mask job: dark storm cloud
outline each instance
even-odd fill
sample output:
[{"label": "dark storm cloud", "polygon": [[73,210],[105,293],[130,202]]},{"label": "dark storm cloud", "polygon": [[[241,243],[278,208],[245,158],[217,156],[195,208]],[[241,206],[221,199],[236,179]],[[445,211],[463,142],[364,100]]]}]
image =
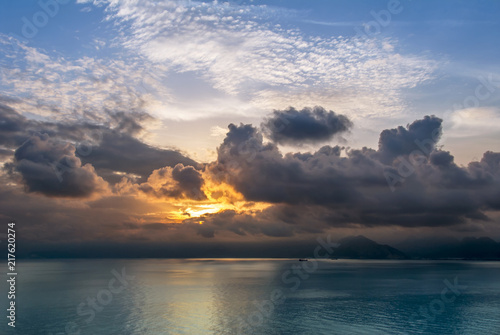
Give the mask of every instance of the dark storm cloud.
[{"label": "dark storm cloud", "polygon": [[[203,227],[197,222],[190,224],[166,223],[147,220],[149,213],[165,211],[164,205],[130,196],[109,196],[86,202],[86,206],[75,206],[74,199],[57,199],[26,193],[12,186],[0,188],[0,215],[6,220],[14,219],[19,223],[16,227],[23,238],[23,247],[19,251],[19,257],[156,257],[233,257],[293,257],[298,252],[297,257],[305,257],[316,247],[315,237],[309,236],[307,242],[280,238],[291,234],[285,232],[293,230],[285,223],[275,223],[275,229],[271,228],[272,223],[260,218],[260,224],[270,223],[270,227],[260,227],[255,220],[251,220],[251,215],[241,215],[240,227],[232,227],[229,219],[239,215],[234,212],[219,216],[217,221],[218,225],[228,224],[227,228],[239,231],[240,240],[229,239],[225,242],[205,238],[197,228]],[[259,237],[258,244],[244,238],[246,235],[261,234],[262,230],[269,234]],[[205,236],[210,237],[211,227],[207,227]]]},{"label": "dark storm cloud", "polygon": [[358,200],[357,190],[353,187],[357,184],[373,184],[384,186],[386,182],[382,174],[377,174],[376,167],[382,168],[381,164],[370,158],[368,153],[355,150],[348,152],[352,159],[340,158],[341,147],[326,146],[311,154],[292,154],[282,155],[276,145],[269,143],[264,145],[261,133],[255,128],[250,125],[229,125],[230,130],[224,142],[218,149],[218,164],[213,166],[214,172],[223,171],[237,190],[243,193],[247,200],[280,203],[299,204],[304,203],[319,204],[340,203]]},{"label": "dark storm cloud", "polygon": [[[486,211],[498,209],[500,204],[500,178],[499,153],[487,152],[480,162],[473,162],[467,167],[457,166],[451,153],[435,148],[441,134],[441,119],[430,115],[405,127],[386,130],[381,133],[378,150],[363,148],[359,150],[349,150],[338,147],[325,146],[313,153],[288,154],[283,155],[273,143],[263,143],[262,133],[250,125],[229,125],[229,133],[218,151],[218,160],[208,168],[218,178],[224,178],[249,200],[292,205],[298,208],[322,208],[323,221],[333,226],[356,224],[367,226],[396,225],[409,227],[426,226],[446,226],[462,224],[472,220],[489,221]],[[304,210],[296,221],[303,227],[308,225],[310,210]],[[390,182],[387,177],[388,170],[399,178]]]},{"label": "dark storm cloud", "polygon": [[[201,172],[201,166],[178,152],[149,146],[137,139],[142,130],[141,122],[146,122],[150,116],[139,113],[109,113],[108,121],[97,124],[79,122],[53,123],[28,119],[4,105],[0,110],[0,155],[12,158],[6,165],[10,178],[20,177],[28,191],[63,197],[82,197],[98,193],[106,184],[98,176],[117,182],[123,176],[116,171],[140,176],[126,185],[132,191],[110,196],[102,195],[98,201],[86,202],[85,208],[74,209],[74,203],[60,209],[63,199],[53,199],[29,193],[17,197],[18,205],[10,201],[1,204],[2,212],[12,217],[31,222],[29,234],[33,240],[43,235],[52,240],[67,238],[77,239],[84,230],[87,241],[115,238],[121,241],[142,241],[181,238],[185,240],[238,236],[248,241],[256,238],[288,238],[320,233],[332,227],[384,227],[390,225],[406,227],[465,227],[474,224],[490,224],[492,210],[500,210],[500,153],[486,152],[481,160],[464,167],[456,164],[451,153],[439,148],[437,141],[441,134],[441,120],[431,115],[406,126],[382,131],[378,149],[362,148],[357,150],[326,145],[314,152],[281,154],[276,142],[265,143],[262,131],[250,125],[230,125],[228,134],[218,149],[218,158]],[[156,208],[137,197],[137,190],[160,197],[206,200],[203,190],[205,174],[215,181],[227,182],[242,194],[247,202],[269,202],[270,206],[262,210],[226,211],[186,220],[184,225],[170,225],[148,220],[148,213],[161,213],[165,208]],[[42,233],[55,221],[59,228],[52,233]],[[23,212],[28,205],[36,219]],[[9,180],[6,175],[0,175],[5,185]],[[57,171],[62,172],[62,183],[57,177]],[[66,172],[65,166],[73,168]]]},{"label": "dark storm cloud", "polygon": [[0,148],[0,160],[2,160],[10,158],[14,155],[14,150],[8,149],[4,149]]},{"label": "dark storm cloud", "polygon": [[196,170],[191,166],[184,166],[181,164],[177,164],[172,171],[172,175],[173,179],[177,182],[178,186],[182,193],[186,195],[186,197],[194,199],[202,200],[206,198],[201,189],[204,183],[204,181],[200,172]]},{"label": "dark storm cloud", "polygon": [[182,164],[178,164],[173,168],[165,167],[154,171],[148,179],[148,182],[140,184],[138,189],[144,193],[153,195],[157,197],[164,197],[180,199],[185,198],[196,200],[205,200],[206,196],[202,190],[202,186],[204,185],[204,180],[201,173],[192,166],[185,166]]},{"label": "dark storm cloud", "polygon": [[318,106],[313,108],[305,108],[299,111],[291,107],[282,111],[278,110],[274,111],[272,117],[266,119],[262,126],[264,134],[270,139],[276,143],[281,144],[292,144],[311,143],[327,141],[331,139],[336,135],[348,131],[352,126],[352,122],[345,116],[332,111],[328,111]]},{"label": "dark storm cloud", "polygon": [[11,149],[16,148],[24,142],[29,136],[27,133],[29,130],[29,123],[27,119],[21,115],[11,108],[0,103],[0,145]]},{"label": "dark storm cloud", "polygon": [[439,140],[441,135],[442,130],[441,126],[442,120],[434,116],[426,116],[421,120],[417,120],[406,127],[400,126],[394,129],[388,129],[381,132],[379,139],[379,150],[380,160],[385,163],[391,163],[398,156],[411,154],[415,150],[421,151],[425,154],[429,154],[434,149],[435,145]]},{"label": "dark storm cloud", "polygon": [[147,120],[151,120],[153,118],[149,114],[142,112],[127,112],[129,113],[121,112],[117,112],[113,113],[108,111],[107,113],[110,117],[117,125],[115,128],[117,131],[126,133],[131,135],[135,135],[143,130],[141,123]]},{"label": "dark storm cloud", "polygon": [[10,149],[16,149],[32,136],[39,134],[47,134],[51,137],[69,141],[83,141],[87,134],[103,131],[104,127],[85,123],[80,124],[76,123],[54,123],[34,120],[26,118],[10,107],[0,104],[0,145]]},{"label": "dark storm cloud", "polygon": [[76,156],[80,158],[84,164],[90,164],[96,169],[97,173],[109,182],[114,183],[119,181],[123,176],[115,174],[116,171],[139,176],[139,181],[144,181],[155,170],[167,166],[173,167],[179,163],[198,167],[197,163],[175,150],[162,149],[148,145],[134,137],[143,130],[141,123],[152,118],[148,114],[137,112],[106,112],[109,121],[102,124],[93,124],[86,122],[65,122],[57,123],[33,120],[23,116],[11,108],[0,104],[0,146],[4,147],[2,152],[5,156],[11,150],[15,150],[33,135],[47,134],[50,138],[75,143],[76,151]]},{"label": "dark storm cloud", "polygon": [[28,192],[35,192],[50,196],[75,197],[87,197],[105,188],[105,183],[101,178],[97,176],[92,166],[88,165],[82,166],[80,159],[75,156],[75,147],[69,144],[61,143],[50,139],[48,135],[44,134],[39,136],[33,136],[23,144],[15,151],[14,162],[6,165],[11,172],[16,172],[20,174]]},{"label": "dark storm cloud", "polygon": [[[162,211],[165,207],[133,197],[123,196],[104,196],[93,200],[85,199],[85,204],[76,202],[74,198],[64,198],[42,197],[32,193],[23,192],[23,190],[11,185],[0,188],[0,215],[5,220],[15,220],[20,224],[16,227],[22,236],[25,243],[52,243],[57,249],[61,243],[78,243],[85,241],[92,243],[110,243],[117,240],[125,241],[124,236],[140,238],[149,231],[152,237],[157,236],[159,230],[167,230],[168,224],[162,227],[158,224],[150,221],[142,223],[137,218],[147,217],[147,213]],[[61,258],[65,255],[65,248],[60,248]],[[129,237],[126,242],[130,242]]]},{"label": "dark storm cloud", "polygon": [[134,137],[128,134],[121,133],[115,130],[106,130],[102,135],[102,139],[99,144],[90,148],[88,155],[82,155],[82,161],[93,165],[100,175],[113,181],[113,172],[118,171],[138,175],[143,181],[155,170],[167,166],[174,166],[180,163],[185,165],[198,166],[196,162],[184,156],[177,151],[158,148],[146,144]]}]

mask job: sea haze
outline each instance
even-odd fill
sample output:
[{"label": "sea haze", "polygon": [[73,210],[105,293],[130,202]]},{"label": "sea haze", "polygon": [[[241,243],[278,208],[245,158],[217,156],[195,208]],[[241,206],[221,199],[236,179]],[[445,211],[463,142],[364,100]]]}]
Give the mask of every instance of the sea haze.
[{"label": "sea haze", "polygon": [[[18,266],[18,317],[15,333],[26,335],[37,334],[55,335],[66,334],[120,335],[179,334],[449,334],[500,334],[500,262],[387,260],[310,260],[304,263],[294,259],[168,259],[108,260],[42,260],[21,262]],[[6,326],[5,322],[0,326],[4,334]]]}]

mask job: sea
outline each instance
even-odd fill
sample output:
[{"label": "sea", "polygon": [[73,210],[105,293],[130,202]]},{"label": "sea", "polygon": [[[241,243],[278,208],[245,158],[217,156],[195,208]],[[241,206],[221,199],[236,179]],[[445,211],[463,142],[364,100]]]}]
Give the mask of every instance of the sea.
[{"label": "sea", "polygon": [[[466,261],[319,260],[277,259],[60,259],[54,260],[18,261],[14,300],[6,298],[10,287],[5,266],[0,264],[0,270],[5,279],[0,284],[1,319],[0,334],[89,335],[236,334],[447,334],[500,335],[500,262]],[[9,326],[9,303],[15,301],[15,327]]]}]

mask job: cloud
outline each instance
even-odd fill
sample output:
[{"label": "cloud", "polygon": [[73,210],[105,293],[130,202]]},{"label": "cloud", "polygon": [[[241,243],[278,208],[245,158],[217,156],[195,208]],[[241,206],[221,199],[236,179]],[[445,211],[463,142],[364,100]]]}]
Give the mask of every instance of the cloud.
[{"label": "cloud", "polygon": [[379,141],[379,148],[378,152],[380,156],[380,160],[385,163],[391,163],[397,157],[403,155],[408,155],[414,151],[417,150],[427,154],[434,150],[436,144],[440,139],[442,131],[442,119],[432,116],[425,116],[423,119],[415,121],[406,127],[400,126],[394,129],[386,129],[380,134]]},{"label": "cloud", "polygon": [[48,196],[71,197],[88,197],[96,193],[102,192],[106,190],[107,186],[103,179],[96,174],[94,168],[88,164],[82,166],[80,159],[75,156],[75,147],[70,144],[58,142],[50,139],[48,135],[45,134],[41,135],[34,135],[15,151],[15,159],[13,163],[6,164],[12,172],[17,172],[20,174],[28,192],[34,192],[43,194]]},{"label": "cloud", "polygon": [[152,194],[158,197],[164,197],[168,198],[181,199],[185,198],[197,200],[206,200],[207,198],[202,189],[204,182],[201,172],[196,170],[194,167],[181,164],[177,164],[174,168],[166,167],[154,171],[149,177],[146,183],[139,184],[139,190],[147,194]]},{"label": "cloud", "polygon": [[198,235],[208,238],[213,238],[222,232],[229,232],[237,235],[241,237],[246,236],[257,236],[278,237],[280,238],[293,236],[296,232],[304,232],[299,227],[295,227],[287,223],[282,221],[275,215],[276,209],[272,208],[268,210],[259,211],[255,213],[239,212],[232,210],[226,210],[213,214],[207,214],[202,217],[203,223],[199,224],[200,218],[196,218],[184,220],[183,224],[192,226]]},{"label": "cloud", "polygon": [[276,7],[247,4],[165,0],[161,1],[99,1],[94,4],[107,7],[108,18],[126,32],[119,40],[129,53],[141,56],[157,68],[169,73],[195,76],[212,88],[224,94],[227,102],[231,97],[237,97],[240,111],[242,104],[264,109],[285,108],[291,104],[319,104],[337,110],[366,115],[373,113],[384,113],[388,115],[400,113],[405,104],[403,90],[412,88],[432,78],[438,63],[420,56],[402,54],[397,47],[398,41],[389,39],[360,40],[341,36],[328,38],[306,34],[297,28],[285,28],[290,22],[290,17],[300,17],[302,13]]},{"label": "cloud", "polygon": [[[396,131],[389,130],[390,140],[378,149],[348,149],[338,146],[325,146],[314,152],[282,154],[274,143],[266,143],[259,129],[250,125],[230,125],[226,137],[218,150],[218,159],[201,170],[191,166],[179,164],[154,170],[144,184],[132,179],[127,181],[130,192],[120,192],[117,185],[96,200],[77,199],[84,194],[89,194],[89,188],[82,188],[82,181],[87,179],[86,186],[96,180],[95,172],[87,166],[78,165],[74,145],[59,142],[47,135],[34,137],[17,150],[19,171],[11,164],[12,171],[23,177],[27,189],[32,186],[35,193],[56,194],[59,198],[35,196],[32,192],[24,193],[6,180],[7,176],[0,176],[6,187],[0,194],[2,213],[28,223],[24,236],[33,246],[41,239],[45,241],[57,241],[63,238],[72,241],[111,241],[115,243],[179,243],[200,243],[204,240],[220,243],[237,240],[247,243],[267,241],[271,239],[293,241],[301,238],[306,239],[327,231],[350,231],[358,229],[372,229],[379,232],[390,227],[417,228],[443,232],[447,229],[465,229],[472,226],[486,227],[495,230],[495,211],[500,210],[500,153],[486,152],[481,160],[464,167],[456,165],[452,154],[435,146],[425,159],[411,166],[414,170],[391,192],[384,174],[389,169],[396,173],[402,160],[411,160],[411,143],[427,134],[432,125],[442,125],[438,119],[428,116]],[[203,211],[182,221],[171,216],[173,212],[186,211],[187,206],[198,206],[204,210],[210,207],[214,190],[207,192],[214,184],[240,193],[243,202],[236,206],[213,211]],[[51,177],[47,175],[52,162],[61,162],[65,156],[74,161],[77,173],[59,188],[47,184]],[[396,152],[401,154],[385,164],[385,155],[394,156]],[[36,220],[21,210],[27,206]],[[58,230],[47,229],[52,224],[58,224]],[[257,202],[267,206],[258,207]]]},{"label": "cloud", "polygon": [[[282,153],[277,145],[327,142],[352,129],[349,119],[401,115],[406,105],[405,93],[432,79],[439,63],[420,55],[404,53],[397,40],[384,38],[360,40],[339,36],[315,36],[292,25],[304,14],[275,7],[220,2],[81,0],[77,2],[107,7],[95,13],[103,13],[110,24],[90,44],[92,56],[67,55],[30,46],[0,33],[0,158],[7,173],[0,174],[0,216],[26,221],[25,240],[121,242],[129,249],[131,240],[166,244],[189,241],[194,244],[206,238],[249,241],[273,241],[317,234],[332,229],[403,227],[463,229],[481,227],[494,223],[500,209],[500,153],[487,151],[481,160],[462,166],[457,165],[453,154],[439,145],[443,121],[433,115],[381,133],[378,148],[353,149],[328,144],[312,152]],[[143,136],[154,117],[189,120],[239,114],[256,118],[272,109],[276,112],[259,127],[231,124],[227,131],[214,126],[212,136],[225,138],[217,151],[217,160],[207,165],[199,164],[179,151],[147,144]],[[484,107],[454,112],[451,116],[452,130],[461,136],[477,135],[479,131],[496,132],[498,127],[483,120],[499,116],[496,109]],[[399,177],[392,192],[387,179],[387,171]],[[327,106],[297,110],[289,106]]]},{"label": "cloud", "polygon": [[291,107],[283,111],[275,110],[272,116],[266,119],[262,125],[264,134],[270,139],[276,143],[281,144],[295,144],[324,142],[330,140],[336,135],[340,134],[349,130],[352,126],[352,122],[346,116],[330,111],[326,111],[323,107],[305,108],[299,111]]},{"label": "cloud", "polygon": [[[141,112],[107,112],[105,123],[73,122],[53,122],[29,119],[7,106],[0,105],[2,154],[12,181],[17,177],[28,191],[55,197],[87,197],[102,193],[108,186],[101,178],[114,185],[112,189],[122,195],[151,196],[160,201],[167,199],[182,199],[193,202],[202,201],[207,206],[218,199],[218,194],[225,194],[225,201],[243,201],[269,204],[259,209],[239,206],[230,207],[235,213],[226,224],[222,224],[216,207],[193,208],[193,224],[190,229],[204,236],[219,235],[223,232],[241,235],[289,236],[323,231],[329,227],[346,227],[354,225],[369,227],[391,226],[430,227],[464,225],[471,221],[488,222],[492,212],[500,208],[498,153],[487,152],[482,159],[465,167],[456,165],[452,154],[437,146],[442,130],[442,120],[433,116],[427,116],[406,126],[381,131],[378,150],[367,148],[355,149],[326,145],[314,152],[282,154],[274,142],[265,143],[262,131],[251,125],[229,125],[226,136],[217,150],[218,159],[204,167],[176,151],[153,147],[136,138],[143,130],[142,123],[150,121],[150,116]],[[319,120],[320,127],[326,127],[329,117],[339,116],[322,110],[318,113],[305,111],[304,116],[312,122]],[[386,177],[389,171],[399,177],[402,170],[409,173],[397,179],[392,193]],[[294,109],[278,112],[286,118],[301,112]],[[200,215],[206,220],[202,228],[194,219]],[[155,214],[152,223],[161,221],[161,214]],[[295,132],[289,131],[286,138],[294,138]],[[58,181],[58,167],[63,179]],[[119,183],[124,177],[128,180],[125,184]],[[171,211],[187,209],[178,206]]]},{"label": "cloud", "polygon": [[[291,27],[290,22],[299,22],[304,13],[273,6],[261,6],[252,4],[166,0],[156,1],[110,1],[89,2],[96,6],[105,6],[103,20],[111,22],[89,46],[89,50],[98,47],[100,58],[94,52],[80,57],[71,57],[54,51],[35,48],[4,34],[0,34],[0,58],[3,63],[0,81],[4,95],[13,101],[8,105],[24,112],[60,120],[80,118],[102,122],[100,112],[104,109],[119,111],[142,110],[158,118],[192,120],[238,113],[245,116],[266,115],[270,109],[284,109],[291,105],[300,106],[320,105],[352,117],[392,116],[401,114],[407,106],[406,92],[434,78],[439,62],[420,55],[402,53],[398,40],[378,38],[363,40],[342,36],[318,36],[300,30],[301,26]],[[109,55],[120,55],[111,59]]]},{"label": "cloud", "polygon": [[447,138],[463,138],[480,137],[486,134],[498,134],[500,131],[500,108],[492,107],[479,107],[475,108],[469,108],[452,111],[446,114],[449,120],[450,126],[449,132],[447,134]]},{"label": "cloud", "polygon": [[[370,164],[369,157],[363,162],[361,157],[357,160],[357,165],[348,171],[346,165],[352,161],[340,157],[341,148],[337,146],[333,147],[325,146],[315,153],[293,154],[282,155],[275,144],[270,143],[264,144],[262,134],[255,128],[250,125],[244,125],[236,126],[231,124],[227,136],[218,150],[218,160],[213,169],[227,173],[227,180],[250,201],[265,201],[273,203],[287,203],[291,204],[308,203],[328,203],[332,201],[346,201],[355,198],[355,189],[350,186],[347,181],[359,178],[359,182],[365,179],[370,179],[374,173],[374,169],[366,169],[368,173],[364,175],[365,169],[361,168],[362,163]],[[347,178],[334,172],[336,165],[342,165],[338,172],[347,172],[353,175]],[[364,155],[353,150],[350,154],[354,157]],[[385,179],[380,183],[385,185]]]},{"label": "cloud", "polygon": [[168,89],[161,83],[164,73],[157,71],[151,63],[146,64],[138,58],[129,57],[124,53],[120,59],[84,57],[78,58],[66,58],[57,53],[31,47],[15,38],[0,33],[0,58],[3,64],[0,73],[0,83],[3,93],[0,102],[24,112],[54,120],[69,120],[104,121],[106,110],[127,112],[134,111],[153,111],[172,99]]},{"label": "cloud", "polygon": [[31,129],[29,121],[24,117],[11,108],[0,103],[0,145],[9,148],[15,148],[22,144],[26,140],[29,135],[27,135]]},{"label": "cloud", "polygon": [[0,148],[0,161],[10,158],[14,155],[14,151],[13,150]]},{"label": "cloud", "polygon": [[186,166],[186,167],[181,164],[177,164],[172,171],[172,177],[178,184],[179,189],[182,193],[191,198],[199,200],[202,200],[206,198],[201,189],[204,183],[203,179],[200,172],[196,170],[191,166]]},{"label": "cloud", "polygon": [[121,111],[116,112],[106,111],[108,121],[101,123],[90,123],[86,121],[73,121],[59,122],[39,121],[26,118],[12,108],[0,104],[0,145],[8,149],[16,149],[34,135],[46,134],[53,140],[71,143],[76,149],[75,154],[83,163],[92,165],[100,176],[110,183],[117,183],[123,176],[116,172],[136,175],[139,181],[145,181],[154,170],[167,166],[174,166],[180,163],[185,165],[199,167],[198,163],[175,150],[163,149],[149,145],[134,136],[140,134],[144,129],[142,123],[152,119],[150,115],[143,112],[130,111],[126,113]]},{"label": "cloud", "polygon": [[[295,206],[302,210],[297,221],[302,229],[310,222],[310,213],[322,213],[322,218],[314,228],[325,229],[319,222],[332,226],[359,225],[370,227],[391,225],[408,227],[449,226],[464,224],[471,221],[489,221],[488,212],[497,210],[500,181],[500,167],[497,162],[499,153],[487,152],[480,162],[471,162],[468,167],[458,166],[449,152],[437,148],[436,144],[441,134],[441,120],[433,116],[427,116],[405,127],[385,130],[381,133],[378,150],[366,148],[358,149],[347,149],[337,146],[325,146],[315,152],[283,155],[273,143],[264,143],[262,134],[252,125],[229,126],[229,132],[218,150],[218,159],[208,169],[230,184],[249,201],[262,201],[280,205]],[[388,170],[401,176],[393,193],[390,189],[386,174]]]},{"label": "cloud", "polygon": [[164,149],[151,146],[126,133],[122,133],[116,130],[107,130],[102,133],[102,138],[99,144],[91,147],[88,154],[81,157],[83,161],[91,164],[96,168],[98,172],[111,182],[117,182],[121,177],[113,172],[122,172],[137,175],[140,180],[144,181],[154,170],[162,168],[166,166],[174,166],[180,163],[192,166],[198,166],[198,163],[175,150]]}]

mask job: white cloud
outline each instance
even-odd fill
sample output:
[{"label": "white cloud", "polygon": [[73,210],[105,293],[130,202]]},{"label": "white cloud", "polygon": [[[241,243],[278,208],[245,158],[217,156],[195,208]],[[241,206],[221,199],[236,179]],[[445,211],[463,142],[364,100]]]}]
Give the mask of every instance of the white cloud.
[{"label": "white cloud", "polygon": [[210,136],[215,137],[223,137],[228,133],[228,129],[227,128],[223,128],[219,126],[212,126],[210,129]]},{"label": "white cloud", "polygon": [[448,116],[448,120],[450,124],[450,128],[447,131],[447,137],[451,138],[472,137],[478,137],[500,132],[500,109],[496,107],[478,107],[476,108],[468,108],[455,111]]},{"label": "white cloud", "polygon": [[[116,24],[115,39],[104,38],[110,35],[109,31],[93,39],[96,49],[102,54],[110,54],[109,58],[82,57],[75,59],[55,53],[49,53],[20,44],[15,54],[3,55],[10,63],[2,65],[2,89],[9,98],[22,98],[18,105],[23,111],[45,116],[57,117],[63,115],[98,115],[102,109],[142,109],[164,119],[189,120],[239,114],[245,116],[259,117],[266,114],[272,109],[282,109],[292,105],[298,107],[318,105],[356,117],[400,115],[406,106],[402,91],[414,87],[432,78],[436,62],[417,56],[399,54],[396,40],[356,40],[339,36],[324,38],[306,35],[295,29],[283,28],[296,20],[285,20],[298,13],[273,7],[188,1],[150,0],[78,0],[80,4],[106,6],[107,20]],[[114,59],[108,49],[121,47],[119,59]],[[0,36],[0,43],[9,43]],[[191,81],[177,80],[188,77]]]},{"label": "white cloud", "polygon": [[294,14],[263,6],[239,6],[228,4],[212,4],[196,2],[162,1],[131,1],[110,1],[110,20],[117,20],[130,26],[129,32],[122,40],[123,45],[156,64],[163,64],[169,71],[182,72],[194,72],[224,94],[238,97],[242,103],[251,103],[263,109],[276,108],[273,103],[283,101],[288,105],[304,106],[304,96],[309,105],[323,104],[331,108],[355,111],[363,114],[383,112],[387,114],[398,113],[406,106],[401,91],[415,86],[431,78],[437,63],[420,57],[403,55],[397,52],[397,42],[392,40],[372,40],[362,41],[341,37],[323,38],[304,35],[297,30],[284,29],[279,25],[280,17]]},{"label": "white cloud", "polygon": [[105,109],[115,111],[146,110],[151,106],[157,106],[162,101],[167,102],[171,99],[169,91],[161,84],[162,74],[152,70],[139,61],[127,58],[111,60],[86,57],[75,59],[68,59],[59,55],[49,55],[45,51],[36,49],[16,41],[10,41],[4,36],[0,35],[0,44],[7,46],[15,44],[12,48],[3,48],[4,63],[0,75],[0,83],[4,97],[13,99],[8,103],[22,112],[52,119],[91,118],[101,118]]}]

